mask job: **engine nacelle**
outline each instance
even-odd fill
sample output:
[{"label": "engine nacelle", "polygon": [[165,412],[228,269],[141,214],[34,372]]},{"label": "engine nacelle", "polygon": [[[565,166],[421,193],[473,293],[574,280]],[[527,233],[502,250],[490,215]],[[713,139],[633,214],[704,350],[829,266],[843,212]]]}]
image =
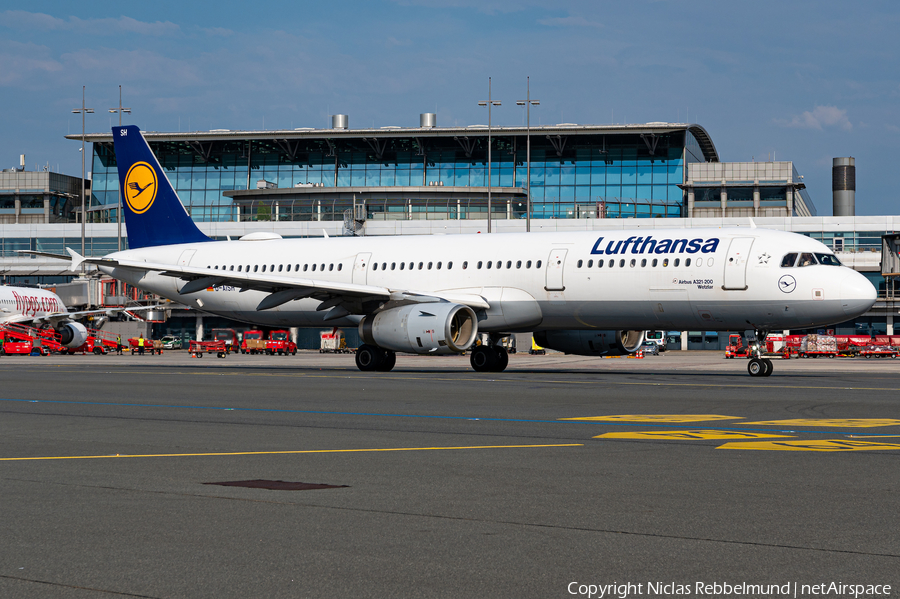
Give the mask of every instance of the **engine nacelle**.
[{"label": "engine nacelle", "polygon": [[591,356],[619,356],[632,354],[640,348],[644,340],[644,331],[633,330],[629,331],[565,330],[538,331],[534,335],[535,342],[542,347],[549,348],[569,354]]},{"label": "engine nacelle", "polygon": [[79,323],[72,322],[61,326],[56,330],[60,337],[60,342],[65,346],[69,348],[77,348],[84,344],[87,340],[88,335],[86,327]]},{"label": "engine nacelle", "polygon": [[412,304],[383,311],[373,316],[366,316],[359,324],[359,333],[362,340],[366,343],[390,350],[409,353],[426,354],[432,353],[444,355],[464,352],[474,344],[477,334],[477,319],[473,310],[467,306],[444,302]]}]

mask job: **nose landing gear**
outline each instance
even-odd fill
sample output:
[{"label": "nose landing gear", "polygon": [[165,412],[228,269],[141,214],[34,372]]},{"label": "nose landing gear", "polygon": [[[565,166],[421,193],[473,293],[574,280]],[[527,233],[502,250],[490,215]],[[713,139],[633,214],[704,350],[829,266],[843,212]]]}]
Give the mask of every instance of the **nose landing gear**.
[{"label": "nose landing gear", "polygon": [[749,330],[744,332],[750,347],[750,359],[748,363],[748,372],[750,376],[759,377],[767,377],[771,375],[773,371],[773,364],[770,359],[762,357],[761,347],[764,342],[767,335],[767,331],[761,331]]}]

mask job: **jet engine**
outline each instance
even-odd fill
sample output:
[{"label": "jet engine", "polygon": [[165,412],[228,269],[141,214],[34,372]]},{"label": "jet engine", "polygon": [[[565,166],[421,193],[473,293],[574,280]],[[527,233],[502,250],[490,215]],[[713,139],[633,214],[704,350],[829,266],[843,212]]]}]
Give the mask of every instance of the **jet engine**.
[{"label": "jet engine", "polygon": [[359,334],[364,343],[395,351],[410,353],[444,355],[464,352],[474,344],[477,334],[477,319],[473,310],[467,306],[444,302],[418,303],[390,309],[364,318],[359,324]]},{"label": "jet engine", "polygon": [[60,342],[65,346],[69,348],[76,348],[84,344],[87,340],[88,334],[85,326],[79,323],[72,322],[64,324],[57,329],[57,332],[60,336]]},{"label": "jet engine", "polygon": [[542,347],[549,348],[569,354],[591,356],[619,356],[632,354],[640,348],[644,340],[644,331],[633,330],[629,331],[567,330],[548,330],[534,333],[535,342]]}]

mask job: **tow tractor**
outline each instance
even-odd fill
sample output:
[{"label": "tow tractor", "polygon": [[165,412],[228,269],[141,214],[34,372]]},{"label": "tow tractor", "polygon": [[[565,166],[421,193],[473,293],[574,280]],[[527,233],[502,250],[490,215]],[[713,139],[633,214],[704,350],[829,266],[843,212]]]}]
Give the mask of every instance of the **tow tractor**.
[{"label": "tow tractor", "polygon": [[744,344],[742,336],[738,334],[733,334],[729,336],[729,342],[725,350],[725,359],[742,358],[751,358],[751,347]]}]

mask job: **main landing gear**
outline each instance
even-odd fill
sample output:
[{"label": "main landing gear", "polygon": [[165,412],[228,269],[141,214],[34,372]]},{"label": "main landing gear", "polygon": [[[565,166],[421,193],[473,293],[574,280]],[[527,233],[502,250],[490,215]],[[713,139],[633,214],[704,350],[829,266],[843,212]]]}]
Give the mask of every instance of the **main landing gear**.
[{"label": "main landing gear", "polygon": [[505,370],[508,364],[509,358],[507,350],[503,347],[499,345],[479,345],[471,350],[470,363],[473,369],[478,372],[501,372]]},{"label": "main landing gear", "polygon": [[750,347],[750,359],[748,363],[748,372],[750,376],[759,377],[767,377],[771,375],[773,371],[773,364],[771,360],[761,356],[761,347],[764,342],[767,335],[767,331],[761,331],[749,330],[745,332],[745,336]]},{"label": "main landing gear", "polygon": [[373,345],[363,344],[357,349],[356,356],[356,364],[360,371],[374,371],[387,372],[392,370],[396,363],[396,353],[391,350],[386,350]]},{"label": "main landing gear", "polygon": [[771,360],[767,358],[750,358],[748,365],[748,373],[752,376],[771,376],[773,369],[773,365]]}]

